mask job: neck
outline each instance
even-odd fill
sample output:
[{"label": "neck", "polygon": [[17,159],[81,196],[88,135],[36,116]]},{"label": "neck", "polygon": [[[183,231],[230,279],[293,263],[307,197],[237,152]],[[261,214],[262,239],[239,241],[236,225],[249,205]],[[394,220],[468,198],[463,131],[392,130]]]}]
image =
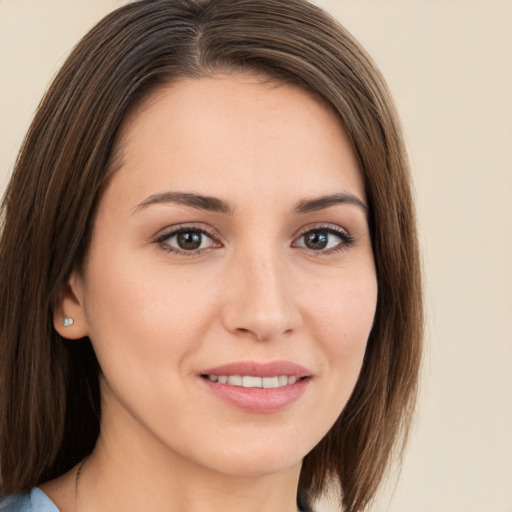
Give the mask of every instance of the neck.
[{"label": "neck", "polygon": [[240,512],[297,512],[296,495],[300,466],[291,468],[276,474],[253,476],[228,475],[202,468],[193,467],[190,462],[174,461],[168,456],[164,465],[161,457],[156,461],[149,453],[142,459],[126,452],[115,457],[100,437],[96,450],[86,462],[81,470],[77,488],[77,512],[120,510],[127,512],[146,510],[160,510],[166,512]]},{"label": "neck", "polygon": [[94,450],[81,469],[77,489],[77,512],[121,510],[128,512],[144,510],[157,510],[165,512],[263,512],[297,512],[297,488],[301,466],[300,462],[288,468],[267,473],[259,468],[251,473],[251,462],[247,464],[247,472],[242,475],[239,468],[230,473],[231,466],[226,463],[215,469],[174,450],[165,445],[125,411],[118,410],[112,411],[103,409],[102,418],[102,432]]}]

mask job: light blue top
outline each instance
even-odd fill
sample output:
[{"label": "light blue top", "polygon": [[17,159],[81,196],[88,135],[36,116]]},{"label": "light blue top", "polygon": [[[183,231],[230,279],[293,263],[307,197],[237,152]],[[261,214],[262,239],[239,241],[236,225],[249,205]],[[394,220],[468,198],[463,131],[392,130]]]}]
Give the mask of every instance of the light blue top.
[{"label": "light blue top", "polygon": [[59,512],[59,510],[43,491],[36,487],[27,493],[15,495],[4,498],[0,496],[0,512]]}]

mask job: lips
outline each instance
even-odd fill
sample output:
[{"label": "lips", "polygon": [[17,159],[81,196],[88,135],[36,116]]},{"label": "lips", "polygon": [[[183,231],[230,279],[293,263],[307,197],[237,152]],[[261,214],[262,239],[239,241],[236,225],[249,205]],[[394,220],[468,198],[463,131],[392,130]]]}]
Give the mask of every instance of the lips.
[{"label": "lips", "polygon": [[262,413],[276,412],[290,405],[300,397],[307,387],[313,375],[306,368],[288,361],[276,361],[265,363],[260,363],[252,361],[241,361],[206,369],[200,375],[207,386],[216,396],[232,406],[249,412]]}]

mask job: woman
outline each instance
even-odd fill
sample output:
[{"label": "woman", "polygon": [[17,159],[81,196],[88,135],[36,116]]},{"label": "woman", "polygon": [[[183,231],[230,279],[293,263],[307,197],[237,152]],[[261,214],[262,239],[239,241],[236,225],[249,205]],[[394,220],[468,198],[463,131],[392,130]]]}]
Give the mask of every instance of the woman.
[{"label": "woman", "polygon": [[111,510],[308,510],[331,482],[338,483],[344,510],[363,511],[374,495],[398,441],[405,441],[415,395],[420,355],[422,310],[417,245],[407,163],[396,117],[383,80],[364,51],[343,28],[318,8],[301,0],[142,0],[122,7],[101,21],[75,48],[42,101],[21,151],[3,202],[4,223],[1,241],[1,470],[2,510],[96,511]]}]

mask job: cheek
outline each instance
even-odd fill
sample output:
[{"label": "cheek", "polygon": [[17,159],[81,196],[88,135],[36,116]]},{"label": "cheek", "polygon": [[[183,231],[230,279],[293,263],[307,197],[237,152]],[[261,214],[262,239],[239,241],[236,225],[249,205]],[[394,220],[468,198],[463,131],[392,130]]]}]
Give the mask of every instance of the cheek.
[{"label": "cheek", "polygon": [[[193,343],[201,343],[201,334],[214,316],[215,292],[212,288],[213,283],[205,281],[209,276],[198,276],[193,280],[183,271],[172,272],[164,264],[160,269],[157,262],[147,262],[147,257],[138,257],[117,254],[113,247],[111,251],[102,251],[100,255],[90,261],[85,307],[90,337],[102,366],[127,365],[135,368],[146,362],[156,368],[171,358],[175,362],[194,349]],[[100,258],[101,254],[108,254],[108,258]]]},{"label": "cheek", "polygon": [[94,273],[89,274],[86,308],[91,340],[103,374],[103,384],[110,391],[102,393],[105,400],[105,407],[114,407],[117,402],[143,423],[147,420],[157,425],[169,423],[168,410],[162,405],[171,402],[177,407],[188,407],[181,402],[186,393],[175,393],[189,370],[187,363],[190,354],[202,344],[202,337],[196,335],[202,326],[201,321],[206,315],[206,305],[193,301],[197,291],[184,281],[183,274],[172,275],[164,270],[155,272],[155,268],[133,258],[124,258],[111,252],[109,261],[94,261]]},{"label": "cheek", "polygon": [[378,287],[373,266],[365,271],[340,273],[339,277],[330,280],[322,287],[317,287],[315,291],[307,293],[303,292],[303,296],[308,297],[309,306],[307,308],[312,321],[315,325],[315,330],[328,332],[332,334],[326,337],[332,340],[342,340],[346,343],[340,343],[340,347],[347,344],[347,349],[351,350],[353,344],[358,345],[362,340],[366,342],[373,323],[376,308]]},{"label": "cheek", "polygon": [[333,386],[342,389],[345,402],[356,383],[362,364],[369,335],[372,328],[375,314],[377,298],[377,283],[374,271],[366,271],[359,273],[353,273],[349,276],[331,283],[311,297],[310,320],[312,332],[316,334],[318,344],[322,347],[325,358],[324,362],[332,379]]}]

